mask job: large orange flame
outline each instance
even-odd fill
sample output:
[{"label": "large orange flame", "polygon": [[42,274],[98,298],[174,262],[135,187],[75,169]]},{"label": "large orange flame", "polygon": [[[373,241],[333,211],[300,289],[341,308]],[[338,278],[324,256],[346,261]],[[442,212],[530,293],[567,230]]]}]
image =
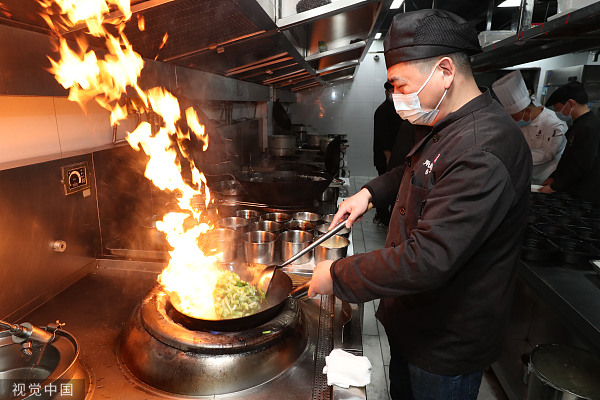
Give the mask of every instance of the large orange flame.
[{"label": "large orange flame", "polygon": [[[159,277],[159,281],[172,295],[172,299],[178,299],[177,308],[194,317],[216,319],[212,291],[221,274],[218,264],[220,254],[208,256],[198,247],[199,238],[214,227],[205,217],[212,199],[204,175],[196,167],[192,157],[183,143],[190,140],[191,133],[201,143],[205,152],[208,148],[208,138],[195,110],[191,107],[186,109],[183,116],[179,102],[176,97],[164,88],[157,87],[142,91],[137,82],[144,65],[142,57],[135,52],[123,32],[125,24],[132,17],[129,0],[38,0],[46,11],[44,18],[59,38],[58,51],[61,57],[57,60],[50,58],[51,65],[50,71],[61,85],[69,90],[69,99],[78,102],[83,108],[88,101],[93,100],[109,111],[112,125],[128,116],[125,98],[128,89],[133,89],[139,98],[137,102],[129,101],[129,105],[146,114],[154,113],[160,122],[159,127],[154,127],[148,122],[142,121],[126,138],[131,147],[138,151],[143,151],[150,157],[144,174],[159,188],[176,194],[181,211],[168,213],[156,224],[157,229],[165,233],[169,243],[173,248],[168,265]],[[83,26],[87,27],[87,34],[104,39],[108,53],[102,58],[89,49],[85,38],[79,38],[75,44],[70,44],[61,36],[61,32]],[[190,183],[183,179],[181,157],[187,158],[192,178]],[[118,35],[114,36],[105,29],[105,23],[117,28]],[[140,17],[137,21],[138,30],[145,29],[144,19]],[[180,122],[183,118],[188,129],[182,130]],[[161,47],[167,42],[169,36],[165,33]],[[197,198],[204,200],[198,205]],[[106,19],[110,12],[111,20]]]}]

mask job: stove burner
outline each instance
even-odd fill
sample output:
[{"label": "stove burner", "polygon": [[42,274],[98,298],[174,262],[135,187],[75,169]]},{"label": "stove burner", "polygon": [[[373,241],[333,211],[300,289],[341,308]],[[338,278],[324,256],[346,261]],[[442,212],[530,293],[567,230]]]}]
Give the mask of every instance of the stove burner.
[{"label": "stove burner", "polygon": [[167,294],[158,284],[135,310],[123,332],[120,345],[120,361],[124,370],[151,387],[164,392],[186,395],[212,395],[230,393],[250,388],[272,379],[286,370],[297,361],[306,348],[308,333],[297,301],[288,297],[281,312],[269,322],[255,328],[236,332],[221,332],[193,330],[175,321],[172,316],[177,312],[172,307]]}]

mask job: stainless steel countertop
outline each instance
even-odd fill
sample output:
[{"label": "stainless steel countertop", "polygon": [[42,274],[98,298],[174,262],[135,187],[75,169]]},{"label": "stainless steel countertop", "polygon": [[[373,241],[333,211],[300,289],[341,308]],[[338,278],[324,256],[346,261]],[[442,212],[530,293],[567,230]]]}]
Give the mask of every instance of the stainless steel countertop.
[{"label": "stainless steel countertop", "polygon": [[[93,387],[92,399],[147,399],[186,398],[190,397],[163,396],[144,388],[142,383],[131,379],[121,370],[117,356],[119,336],[134,309],[155,285],[157,276],[165,266],[161,263],[114,260],[98,260],[99,267],[28,315],[25,320],[39,326],[44,326],[57,320],[66,324],[64,329],[74,335],[80,346],[80,360],[90,370]],[[310,340],[307,348],[295,365],[269,382],[243,391],[226,395],[195,397],[193,398],[264,399],[267,391],[269,397],[284,399],[311,399],[315,374],[314,367],[317,363],[314,344]],[[341,329],[333,330],[333,347],[347,349],[356,354],[362,354],[362,306],[352,305],[351,334],[345,337],[346,342],[341,344]],[[309,326],[318,326],[320,300],[316,299],[302,299],[302,308]],[[333,387],[333,399],[366,399],[365,387],[345,389]],[[341,314],[341,302],[336,299],[333,323],[334,327],[340,324]],[[316,335],[311,327],[309,335]]]}]

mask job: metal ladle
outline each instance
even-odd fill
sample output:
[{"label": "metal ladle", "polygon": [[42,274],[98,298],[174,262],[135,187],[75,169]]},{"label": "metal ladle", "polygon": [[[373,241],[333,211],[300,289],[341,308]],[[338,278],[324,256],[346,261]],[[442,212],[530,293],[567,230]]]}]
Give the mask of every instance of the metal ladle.
[{"label": "metal ladle", "polygon": [[[286,261],[281,264],[268,266],[262,271],[258,281],[258,286],[268,297],[268,293],[271,286],[272,278],[276,270],[290,264],[315,248],[320,244],[327,240],[343,229],[345,227],[346,221],[341,221],[332,229],[320,237],[311,244],[297,253]],[[307,291],[310,284],[310,281],[300,287],[294,290],[294,294],[298,296],[298,290],[302,289]]]}]

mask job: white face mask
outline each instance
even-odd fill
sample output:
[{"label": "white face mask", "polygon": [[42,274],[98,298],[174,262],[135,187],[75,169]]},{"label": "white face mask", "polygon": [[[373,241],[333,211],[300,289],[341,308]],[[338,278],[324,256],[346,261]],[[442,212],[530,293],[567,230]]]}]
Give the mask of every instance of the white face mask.
[{"label": "white face mask", "polygon": [[422,109],[418,95],[428,83],[439,64],[437,64],[434,68],[425,82],[417,92],[406,94],[397,94],[395,92],[392,96],[395,108],[401,118],[407,120],[412,124],[419,125],[432,125],[439,112],[438,108],[443,100],[447,92],[446,88],[442,97],[436,106],[435,109],[426,111]]},{"label": "white face mask", "polygon": [[563,120],[561,121],[569,122],[572,118],[571,114],[572,110],[572,107],[570,107],[570,109],[568,113],[566,114],[562,113],[566,110],[567,104],[566,103],[560,111],[555,111],[555,112],[559,119]]}]

